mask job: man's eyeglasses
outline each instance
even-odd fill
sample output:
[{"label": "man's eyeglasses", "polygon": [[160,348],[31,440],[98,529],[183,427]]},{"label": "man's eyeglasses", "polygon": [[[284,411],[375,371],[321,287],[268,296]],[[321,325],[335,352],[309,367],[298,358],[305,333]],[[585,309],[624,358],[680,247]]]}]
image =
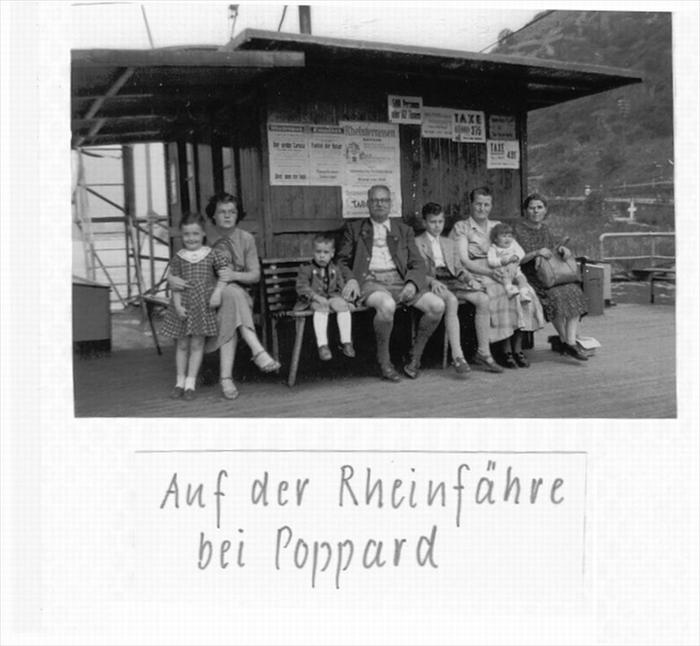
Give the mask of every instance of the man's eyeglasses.
[{"label": "man's eyeglasses", "polygon": [[374,204],[387,204],[391,202],[391,198],[375,198],[373,199],[369,199],[368,202]]}]

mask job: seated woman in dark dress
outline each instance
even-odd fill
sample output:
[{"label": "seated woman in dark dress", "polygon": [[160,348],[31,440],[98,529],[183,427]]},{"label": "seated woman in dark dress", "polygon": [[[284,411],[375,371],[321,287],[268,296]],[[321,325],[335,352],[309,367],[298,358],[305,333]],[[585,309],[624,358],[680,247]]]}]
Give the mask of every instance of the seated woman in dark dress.
[{"label": "seated woman in dark dress", "polygon": [[586,305],[583,293],[579,283],[569,283],[546,288],[537,278],[535,267],[535,259],[539,256],[549,258],[555,253],[560,253],[565,259],[572,255],[570,250],[557,242],[549,229],[543,222],[548,217],[547,200],[542,196],[536,193],[528,196],[523,204],[524,218],[514,226],[515,238],[526,253],[521,262],[522,271],[540,299],[546,319],[552,322],[559,335],[561,342],[561,351],[581,361],[585,361],[588,357],[578,349],[577,342],[578,326],[581,317],[586,314]]}]

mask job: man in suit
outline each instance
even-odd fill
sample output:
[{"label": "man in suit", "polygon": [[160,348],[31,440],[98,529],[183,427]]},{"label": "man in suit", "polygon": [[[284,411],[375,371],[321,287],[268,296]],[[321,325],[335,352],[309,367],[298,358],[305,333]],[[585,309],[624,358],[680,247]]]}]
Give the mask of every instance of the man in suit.
[{"label": "man in suit", "polygon": [[441,205],[431,202],[424,205],[422,213],[427,230],[416,238],[416,246],[426,262],[428,285],[432,292],[445,302],[445,323],[455,368],[459,376],[464,376],[470,371],[461,347],[460,326],[458,316],[459,301],[471,302],[476,308],[475,322],[478,350],[472,361],[488,372],[500,373],[504,370],[494,361],[490,353],[489,336],[489,300],[482,285],[466,268],[461,261],[458,249],[454,241],[441,235],[444,228],[445,218]]},{"label": "man in suit", "polygon": [[390,361],[389,346],[396,304],[415,307],[423,313],[411,351],[409,360],[403,367],[403,372],[414,380],[419,374],[421,356],[428,340],[438,325],[445,309],[443,300],[429,291],[426,281],[426,269],[424,261],[416,247],[413,230],[399,220],[389,218],[391,207],[391,194],[388,186],[376,185],[369,188],[367,204],[370,218],[346,222],[336,259],[348,279],[343,290],[343,297],[351,301],[359,298],[361,303],[376,310],[373,322],[377,347],[377,358],[382,378],[392,382],[400,382],[400,376]]}]

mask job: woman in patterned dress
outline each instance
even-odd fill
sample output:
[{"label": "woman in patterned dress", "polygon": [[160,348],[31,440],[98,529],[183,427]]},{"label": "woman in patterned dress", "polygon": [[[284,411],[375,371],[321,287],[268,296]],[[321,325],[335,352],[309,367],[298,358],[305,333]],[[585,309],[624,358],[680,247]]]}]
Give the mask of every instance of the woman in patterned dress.
[{"label": "woman in patterned dress", "polygon": [[[449,236],[456,242],[462,262],[468,270],[478,278],[483,285],[489,298],[490,326],[489,340],[491,344],[499,343],[501,353],[506,359],[505,365],[510,368],[529,366],[529,362],[522,351],[522,334],[513,334],[517,331],[534,331],[543,327],[534,309],[514,298],[510,298],[501,282],[503,269],[489,267],[487,256],[488,250],[491,244],[490,231],[499,222],[489,218],[493,205],[493,199],[490,189],[486,187],[479,187],[470,192],[471,216],[456,223]],[[476,356],[475,363],[480,363],[480,358]]]},{"label": "woman in patterned dress", "polygon": [[522,271],[540,298],[546,319],[552,322],[559,335],[561,351],[583,362],[589,358],[578,349],[577,342],[578,326],[581,317],[586,314],[586,305],[583,293],[579,283],[569,283],[545,288],[536,276],[535,261],[538,256],[549,258],[556,252],[567,258],[572,255],[571,250],[556,242],[551,232],[544,222],[548,214],[546,198],[534,192],[527,197],[523,204],[524,218],[514,226],[516,239],[525,252],[521,262]]}]

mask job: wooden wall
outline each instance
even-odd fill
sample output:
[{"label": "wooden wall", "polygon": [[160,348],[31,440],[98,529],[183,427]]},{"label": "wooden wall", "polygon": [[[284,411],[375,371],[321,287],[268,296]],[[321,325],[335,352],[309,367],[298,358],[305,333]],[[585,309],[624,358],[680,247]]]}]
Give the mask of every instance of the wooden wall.
[{"label": "wooden wall", "polygon": [[199,169],[218,176],[213,178],[198,178],[200,194],[221,185],[221,146],[232,146],[239,195],[247,215],[242,226],[256,235],[260,254],[266,256],[285,256],[310,255],[312,233],[339,229],[343,225],[340,187],[270,186],[266,127],[267,121],[336,124],[341,120],[387,122],[387,94],[423,96],[424,105],[485,111],[488,122],[489,114],[515,115],[518,138],[521,142],[521,168],[517,170],[486,170],[486,145],[420,138],[420,126],[400,124],[402,215],[405,222],[422,229],[421,209],[424,202],[433,201],[443,204],[450,228],[456,220],[468,215],[468,192],[476,186],[489,185],[495,196],[494,217],[512,217],[518,214],[526,181],[526,113],[523,94],[516,88],[495,88],[482,81],[436,82],[416,76],[410,79],[399,75],[372,75],[369,71],[341,74],[320,67],[292,71],[262,87],[257,88],[213,117],[214,126],[210,131],[204,128],[194,136],[201,155],[209,151],[218,159],[197,164]]}]

